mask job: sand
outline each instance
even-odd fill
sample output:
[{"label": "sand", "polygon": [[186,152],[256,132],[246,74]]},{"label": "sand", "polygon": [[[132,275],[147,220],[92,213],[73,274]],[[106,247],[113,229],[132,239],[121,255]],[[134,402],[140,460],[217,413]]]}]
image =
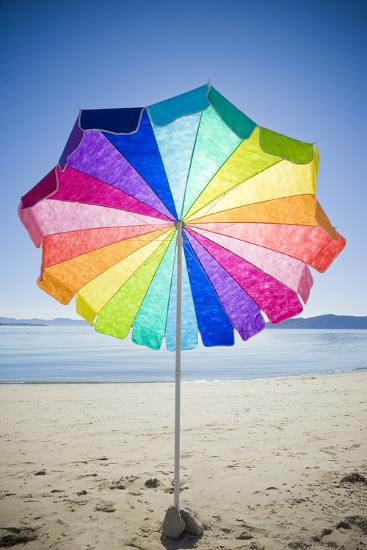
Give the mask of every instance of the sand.
[{"label": "sand", "polygon": [[[191,507],[200,514],[206,528],[201,540],[187,534],[176,543],[161,539],[160,527],[166,509],[172,502],[173,431],[174,389],[172,384],[0,384],[1,452],[0,497],[0,534],[3,545],[15,540],[28,541],[26,549],[139,549],[150,550],[168,548],[231,549],[344,548],[348,550],[367,548],[367,485],[363,480],[367,473],[367,372],[233,382],[184,383],[182,387],[182,505]],[[342,482],[343,476],[358,471],[359,476]]]}]

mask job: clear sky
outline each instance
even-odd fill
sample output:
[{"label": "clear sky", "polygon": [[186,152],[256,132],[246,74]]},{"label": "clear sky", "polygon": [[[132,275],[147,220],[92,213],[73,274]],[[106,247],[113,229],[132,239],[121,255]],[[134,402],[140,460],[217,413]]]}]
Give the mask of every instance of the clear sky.
[{"label": "clear sky", "polygon": [[333,223],[348,241],[346,249],[324,275],[315,274],[315,284],[304,316],[327,313],[367,315],[366,222],[366,177],[364,168],[366,155],[366,46],[367,2],[354,0],[199,1],[171,2],[128,0],[72,0],[0,0],[1,124],[1,230],[0,315],[23,317],[75,316],[74,304],[63,306],[37,288],[35,282],[39,272],[40,256],[17,217],[18,199],[56,164],[77,115],[77,109],[147,105],[204,84],[211,78],[215,87],[259,124],[280,132],[318,145],[321,157],[317,196]]}]

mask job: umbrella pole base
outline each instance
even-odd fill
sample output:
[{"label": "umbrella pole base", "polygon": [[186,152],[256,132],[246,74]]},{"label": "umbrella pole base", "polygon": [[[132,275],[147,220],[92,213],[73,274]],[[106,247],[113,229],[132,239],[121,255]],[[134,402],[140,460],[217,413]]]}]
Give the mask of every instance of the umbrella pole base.
[{"label": "umbrella pole base", "polygon": [[175,506],[171,506],[167,509],[162,527],[162,532],[164,536],[170,539],[175,540],[186,533],[188,533],[197,537],[201,537],[204,532],[204,527],[198,515],[188,508],[186,508],[179,510]]}]

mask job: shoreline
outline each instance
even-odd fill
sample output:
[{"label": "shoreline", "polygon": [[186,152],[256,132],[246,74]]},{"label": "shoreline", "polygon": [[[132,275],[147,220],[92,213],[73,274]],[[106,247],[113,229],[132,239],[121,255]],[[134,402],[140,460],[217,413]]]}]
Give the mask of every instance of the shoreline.
[{"label": "shoreline", "polygon": [[[356,367],[350,370],[343,370],[311,372],[306,374],[296,374],[278,375],[267,377],[241,378],[228,379],[226,378],[201,379],[181,380],[181,384],[216,383],[236,383],[262,381],[282,380],[287,379],[306,379],[312,377],[329,376],[349,374],[367,373],[367,367]],[[120,385],[151,384],[174,384],[175,382],[173,377],[171,380],[84,380],[41,380],[31,381],[24,380],[16,381],[4,381],[0,380],[0,385],[64,385],[95,385],[104,385],[108,384],[115,385],[122,384]]]}]

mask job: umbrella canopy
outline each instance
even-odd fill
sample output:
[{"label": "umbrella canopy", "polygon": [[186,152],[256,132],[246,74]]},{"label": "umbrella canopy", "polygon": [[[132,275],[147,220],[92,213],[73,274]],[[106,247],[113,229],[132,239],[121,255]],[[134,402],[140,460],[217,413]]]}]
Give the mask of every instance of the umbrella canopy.
[{"label": "umbrella canopy", "polygon": [[22,197],[19,214],[36,246],[42,246],[42,266],[37,285],[65,305],[76,295],[76,311],[100,332],[124,339],[132,329],[132,341],[159,350],[164,337],[168,351],[176,348],[177,251],[177,229],[182,229],[183,246],[182,271],[182,308],[181,349],[197,347],[199,331],[204,346],[233,345],[235,329],[244,341],[265,327],[263,312],[272,323],[278,323],[300,313],[312,287],[312,276],[308,266],[323,272],[344,247],[345,241],[333,227],[316,199],[317,150],[315,145],[293,139],[259,126],[208,84],[199,88],[145,108],[81,110],[59,162],[35,187]]},{"label": "umbrella canopy", "polygon": [[76,122],[57,166],[20,200],[19,215],[35,244],[42,247],[42,265],[38,286],[65,305],[76,295],[76,311],[100,332],[124,339],[132,329],[132,341],[159,350],[165,337],[167,350],[176,350],[174,506],[179,509],[180,403],[181,350],[197,347],[199,331],[204,346],[233,346],[235,329],[244,341],[261,331],[266,324],[262,313],[274,324],[300,313],[312,287],[312,276],[308,265],[323,272],[344,247],[345,241],[333,227],[316,199],[317,150],[314,145],[293,139],[259,126],[208,84],[199,88],[145,108],[82,110]]}]

